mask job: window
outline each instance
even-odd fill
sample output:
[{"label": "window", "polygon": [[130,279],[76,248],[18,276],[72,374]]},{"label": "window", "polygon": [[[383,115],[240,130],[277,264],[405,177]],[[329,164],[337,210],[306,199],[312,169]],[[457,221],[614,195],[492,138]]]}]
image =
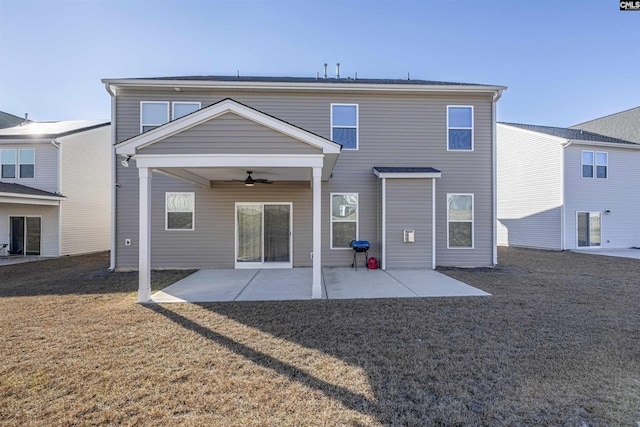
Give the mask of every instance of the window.
[{"label": "window", "polygon": [[448,248],[473,248],[474,221],[473,206],[474,202],[472,194],[448,194],[447,199],[448,242]]},{"label": "window", "polygon": [[331,193],[331,249],[351,248],[350,243],[353,240],[357,240],[358,236],[358,193]]},{"label": "window", "polygon": [[3,150],[0,150],[0,158],[1,172],[0,174],[1,178],[16,178],[16,170],[17,158],[15,149],[7,149]]},{"label": "window", "polygon": [[180,118],[200,109],[202,105],[198,102],[173,102],[172,107],[172,115],[173,113],[172,119],[174,120]]},{"label": "window", "polygon": [[582,151],[582,177],[587,178],[607,178],[608,174],[608,152]]},{"label": "window", "polygon": [[168,192],[166,195],[166,230],[194,230],[195,193],[176,193]]},{"label": "window", "polygon": [[597,247],[601,246],[601,216],[600,212],[577,212],[577,241],[578,247]]},{"label": "window", "polygon": [[605,152],[596,152],[596,178],[607,178],[608,160],[608,154]]},{"label": "window", "polygon": [[34,165],[35,167],[35,151],[32,149],[19,149],[19,172],[20,178],[34,178],[35,174]]},{"label": "window", "polygon": [[447,106],[447,151],[473,151],[473,106]]},{"label": "window", "polygon": [[141,132],[145,132],[167,123],[169,120],[169,102],[143,102],[141,104]]},{"label": "window", "polygon": [[342,144],[344,150],[358,150],[358,104],[331,104],[331,119],[332,141]]}]

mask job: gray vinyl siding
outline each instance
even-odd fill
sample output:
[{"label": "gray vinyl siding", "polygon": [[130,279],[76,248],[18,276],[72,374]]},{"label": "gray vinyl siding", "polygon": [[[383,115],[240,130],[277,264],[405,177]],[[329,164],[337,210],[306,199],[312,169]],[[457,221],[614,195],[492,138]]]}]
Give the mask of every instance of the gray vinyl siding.
[{"label": "gray vinyl siding", "polygon": [[9,243],[10,232],[9,217],[14,216],[28,216],[41,217],[41,256],[48,257],[54,257],[59,255],[58,223],[59,213],[59,206],[48,206],[25,204],[0,203],[0,244]]},{"label": "gray vinyl siding", "polygon": [[562,249],[562,239],[563,170],[561,141],[545,135],[498,124],[497,129],[497,178],[498,244],[502,245],[554,249]]},{"label": "gray vinyl siding", "polygon": [[19,184],[46,191],[54,193],[58,191],[58,163],[57,150],[51,143],[37,143],[22,142],[14,144],[0,144],[0,150],[9,149],[34,149],[35,159],[34,174],[34,178],[19,178],[19,172],[17,171],[17,178],[13,179],[7,178],[2,178],[2,182]]},{"label": "gray vinyl siding", "polygon": [[[386,214],[388,219],[386,226],[386,269],[401,268],[432,268],[432,179],[386,179]],[[415,243],[404,243],[404,230],[415,230]]]},{"label": "gray vinyl siding", "polygon": [[261,125],[232,113],[227,113],[149,146],[138,151],[144,154],[167,154],[188,153],[211,154],[269,154],[285,152],[291,154],[321,153],[319,149]]},{"label": "gray vinyl siding", "polygon": [[61,176],[61,189],[66,198],[61,204],[61,255],[66,255],[110,250],[111,212],[111,165],[110,126],[105,126],[100,128],[60,138],[62,171]]},{"label": "gray vinyl siding", "polygon": [[[350,103],[359,105],[359,151],[344,150],[339,157],[331,179],[322,183],[322,264],[329,266],[349,266],[353,256],[350,250],[330,250],[330,227],[329,200],[331,192],[353,192],[359,194],[359,238],[373,243],[371,255],[379,257],[378,226],[378,179],[372,173],[372,166],[433,167],[442,171],[442,178],[437,180],[436,244],[438,265],[487,266],[492,264],[493,239],[492,184],[492,100],[490,96],[347,93],[224,92],[184,90],[178,94],[173,90],[155,91],[125,89],[119,90],[116,102],[116,140],[121,141],[139,134],[140,101],[197,101],[205,107],[228,97],[326,138],[330,138],[330,103]],[[123,246],[123,236],[137,238],[137,213],[138,181],[134,165],[128,169],[117,166],[117,180],[121,185],[117,192],[117,266],[137,265],[137,248]],[[473,193],[475,197],[475,250],[447,250],[446,223],[446,193]],[[474,152],[446,152],[446,105],[474,105]],[[294,265],[308,264],[309,254],[306,249],[298,251],[294,242]],[[172,251],[179,254],[193,244],[192,239],[177,239]],[[183,191],[202,191],[190,185],[176,181],[175,186]],[[306,218],[296,212],[298,205],[294,199],[294,220]],[[233,229],[233,215],[227,219],[220,219]],[[231,239],[222,243],[232,255]],[[309,213],[306,226],[311,229],[311,217]],[[154,186],[166,182],[154,178]],[[221,265],[221,261],[211,259],[210,264]],[[260,201],[263,192],[256,194],[256,201]],[[152,253],[152,264],[158,265]],[[307,210],[311,212],[311,198]]]},{"label": "gray vinyl siding", "polygon": [[[601,212],[602,248],[619,248],[640,247],[640,188],[637,184],[640,180],[640,151],[634,150],[573,144],[565,148],[565,158],[566,208],[565,225],[566,249],[575,249],[577,245],[577,212]],[[583,150],[608,152],[608,175],[607,179],[582,178],[581,165],[581,154]],[[611,214],[604,214],[607,209]]]}]

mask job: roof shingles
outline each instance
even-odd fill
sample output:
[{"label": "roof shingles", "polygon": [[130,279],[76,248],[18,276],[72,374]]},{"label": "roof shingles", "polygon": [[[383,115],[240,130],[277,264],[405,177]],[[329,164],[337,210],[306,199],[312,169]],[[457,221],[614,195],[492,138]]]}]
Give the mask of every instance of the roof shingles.
[{"label": "roof shingles", "polygon": [[607,136],[578,129],[564,128],[536,125],[502,122],[499,123],[509,126],[517,127],[523,129],[541,133],[562,138],[569,140],[611,143],[629,145],[640,145],[633,142]]}]

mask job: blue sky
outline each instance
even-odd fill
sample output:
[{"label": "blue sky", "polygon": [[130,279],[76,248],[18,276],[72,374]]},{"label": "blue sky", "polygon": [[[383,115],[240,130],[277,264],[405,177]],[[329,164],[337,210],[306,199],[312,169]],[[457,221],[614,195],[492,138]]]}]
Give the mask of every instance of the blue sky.
[{"label": "blue sky", "polygon": [[361,78],[406,78],[408,71],[413,79],[440,80],[504,85],[509,87],[499,102],[498,120],[558,126],[567,126],[640,105],[640,12],[620,12],[618,0],[549,1],[541,0],[356,1],[265,0],[209,1],[181,0],[90,0],[0,0],[0,110],[21,116],[27,111],[33,120],[109,119],[111,103],[100,78],[187,75],[220,75],[315,76],[326,61],[333,75],[336,61],[341,63],[341,76],[353,76],[356,71]]}]

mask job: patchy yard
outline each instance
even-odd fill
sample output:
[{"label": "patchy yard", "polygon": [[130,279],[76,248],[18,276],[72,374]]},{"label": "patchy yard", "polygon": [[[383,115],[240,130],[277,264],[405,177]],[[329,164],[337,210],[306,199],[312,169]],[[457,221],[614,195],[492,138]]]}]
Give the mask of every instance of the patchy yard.
[{"label": "patchy yard", "polygon": [[[193,304],[146,306],[135,304],[136,273],[106,273],[108,255],[102,254],[0,267],[0,424],[13,426],[114,424],[141,425],[502,425],[636,426],[640,419],[640,261],[580,254],[511,249],[500,249],[500,268],[471,270],[447,269],[443,272],[492,293],[493,297],[465,298]],[[183,277],[185,272],[162,272],[152,275],[156,289]]]}]

